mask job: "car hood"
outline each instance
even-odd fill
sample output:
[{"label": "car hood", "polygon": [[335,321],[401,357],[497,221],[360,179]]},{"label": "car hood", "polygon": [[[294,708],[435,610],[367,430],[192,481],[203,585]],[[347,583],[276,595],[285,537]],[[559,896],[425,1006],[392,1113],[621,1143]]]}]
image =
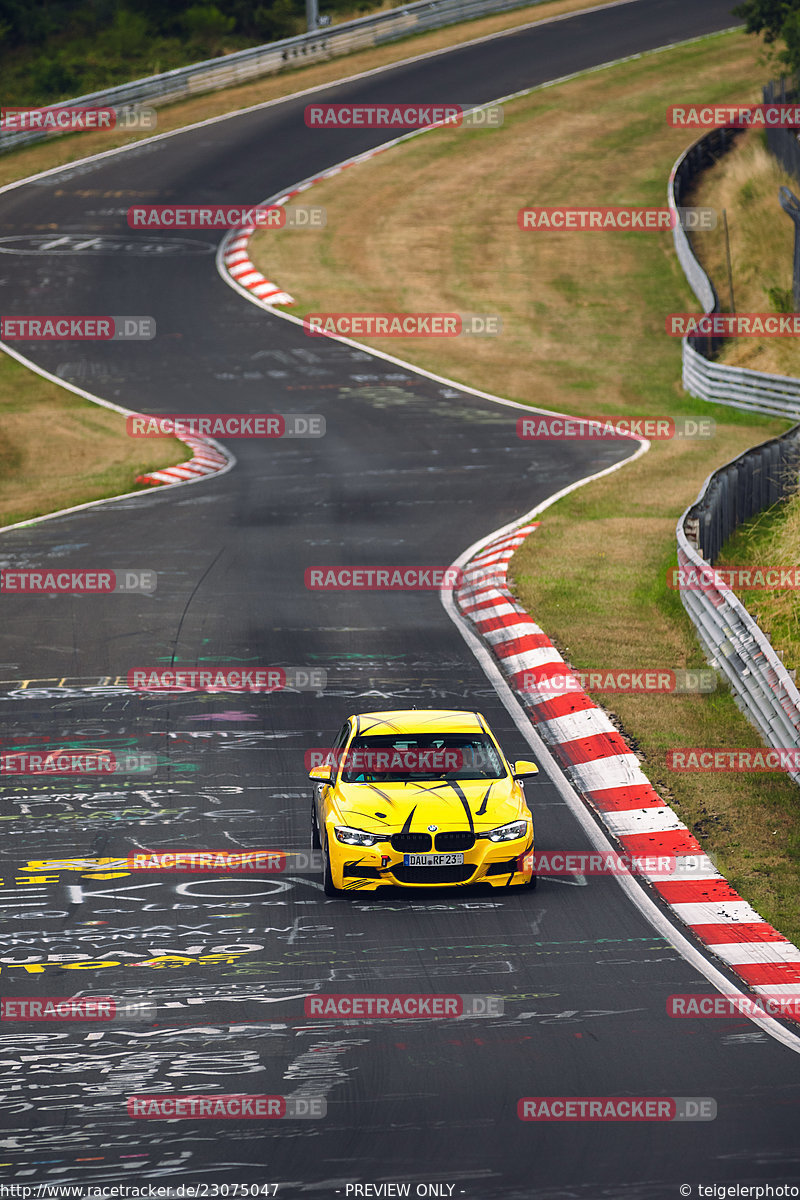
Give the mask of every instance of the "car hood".
[{"label": "car hood", "polygon": [[513,780],[507,778],[496,780],[471,780],[368,784],[340,784],[336,791],[335,804],[343,823],[370,832],[426,832],[429,824],[434,824],[442,831],[474,829],[478,834],[517,819],[525,809]]}]

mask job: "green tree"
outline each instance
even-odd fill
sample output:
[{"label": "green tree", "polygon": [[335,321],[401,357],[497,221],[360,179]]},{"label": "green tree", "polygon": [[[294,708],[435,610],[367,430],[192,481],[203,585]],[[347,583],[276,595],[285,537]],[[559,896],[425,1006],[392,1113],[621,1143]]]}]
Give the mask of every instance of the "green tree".
[{"label": "green tree", "polygon": [[142,53],[146,48],[150,33],[147,20],[143,15],[121,7],[115,14],[111,26],[99,35],[103,49],[116,59],[130,59]]},{"label": "green tree", "polygon": [[782,59],[793,73],[800,71],[800,9],[796,9],[787,15],[781,34],[786,46],[785,54]]},{"label": "green tree", "polygon": [[219,50],[223,39],[233,31],[235,24],[235,18],[224,15],[217,6],[212,4],[194,4],[182,16],[182,24],[191,40],[210,52],[215,53]]},{"label": "green tree", "polygon": [[127,0],[127,5],[131,10],[141,14],[146,18],[152,34],[177,35],[183,31],[182,19],[188,6],[186,0]]},{"label": "green tree", "polygon": [[43,100],[56,100],[70,97],[80,90],[80,74],[58,54],[51,57],[44,57],[36,61],[31,71],[31,82],[37,96]]},{"label": "green tree", "polygon": [[785,48],[776,55],[776,62],[794,72],[800,71],[800,0],[745,0],[732,11],[737,16],[744,19],[746,32],[756,34],[763,34],[766,45],[773,45],[777,42],[783,42]]},{"label": "green tree", "polygon": [[265,41],[274,41],[294,36],[306,29],[303,17],[305,9],[289,0],[276,0],[268,6],[262,4],[256,8],[253,15],[254,33]]}]

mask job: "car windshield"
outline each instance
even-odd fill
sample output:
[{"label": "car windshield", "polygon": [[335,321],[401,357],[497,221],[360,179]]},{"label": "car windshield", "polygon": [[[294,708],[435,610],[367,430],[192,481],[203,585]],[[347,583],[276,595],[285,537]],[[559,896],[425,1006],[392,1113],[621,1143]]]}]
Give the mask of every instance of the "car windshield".
[{"label": "car windshield", "polygon": [[506,775],[505,767],[494,745],[486,735],[478,733],[447,733],[433,734],[428,732],[423,734],[394,734],[375,736],[355,736],[346,753],[341,778],[342,783],[381,783],[414,781],[499,779]]}]

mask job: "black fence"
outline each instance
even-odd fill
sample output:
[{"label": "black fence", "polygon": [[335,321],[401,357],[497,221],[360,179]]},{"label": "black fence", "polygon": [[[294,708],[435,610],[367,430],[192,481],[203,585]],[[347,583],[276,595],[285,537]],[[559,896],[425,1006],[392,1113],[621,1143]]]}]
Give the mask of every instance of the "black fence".
[{"label": "black fence", "polygon": [[800,424],[784,434],[753,448],[713,474],[701,499],[687,513],[684,528],[689,540],[695,542],[705,561],[714,564],[724,544],[740,525],[771,505],[797,491],[800,468]]},{"label": "black fence", "polygon": [[[689,190],[696,176],[717,162],[743,131],[738,129],[723,128],[712,130],[691,147],[676,170],[673,187],[676,206],[682,206],[684,194]],[[687,339],[692,348],[709,360],[713,360],[717,357],[725,339],[721,336],[690,334]],[[720,301],[713,282],[709,280],[714,298],[714,306],[711,312],[720,312]],[[692,246],[692,235],[687,231],[687,236]]]}]

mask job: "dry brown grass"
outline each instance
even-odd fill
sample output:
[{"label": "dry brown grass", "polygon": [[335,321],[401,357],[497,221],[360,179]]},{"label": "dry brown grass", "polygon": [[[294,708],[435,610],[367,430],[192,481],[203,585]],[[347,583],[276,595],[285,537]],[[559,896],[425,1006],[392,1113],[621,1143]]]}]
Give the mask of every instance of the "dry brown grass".
[{"label": "dry brown grass", "polygon": [[136,490],[135,478],[140,474],[189,459],[192,454],[176,439],[143,442],[127,437],[123,416],[65,391],[5,355],[0,353],[0,526],[86,502]]},{"label": "dry brown grass", "polygon": [[[742,34],[732,34],[671,50],[532,94],[508,107],[504,127],[492,133],[451,129],[424,135],[311,189],[303,200],[327,207],[328,226],[318,233],[264,232],[255,239],[254,254],[262,271],[297,297],[297,311],[485,311],[503,315],[503,337],[430,341],[387,339],[369,343],[439,373],[497,394],[577,414],[713,415],[719,426],[711,442],[656,442],[644,458],[547,509],[540,528],[516,553],[511,571],[518,597],[570,661],[578,668],[698,667],[704,664],[696,635],[665,575],[675,561],[675,523],[711,469],[785,426],[779,422],[703,405],[684,394],[680,385],[680,343],[663,334],[665,313],[694,307],[667,234],[519,233],[515,213],[525,204],[664,204],[668,171],[690,137],[665,125],[664,110],[688,89],[698,102],[758,99],[758,48]],[[790,936],[800,936],[796,899],[800,878],[800,836],[796,787],[784,776],[674,774],[665,767],[669,746],[758,745],[760,740],[724,690],[710,696],[605,695],[598,698],[626,731],[650,777],[745,897]]]},{"label": "dry brown grass", "polygon": [[[347,311],[491,311],[503,317],[503,337],[438,342],[396,338],[370,340],[370,344],[491,392],[500,378],[504,396],[572,412],[620,412],[634,402],[643,411],[661,412],[679,402],[673,365],[679,358],[678,343],[660,335],[666,310],[657,300],[666,273],[678,277],[669,234],[520,232],[515,224],[518,209],[529,204],[664,204],[666,176],[653,169],[657,161],[667,170],[687,142],[686,133],[665,126],[664,109],[686,85],[684,72],[702,64],[712,91],[751,95],[754,48],[741,34],[710,41],[725,47],[724,63],[706,62],[697,46],[659,56],[659,80],[654,80],[652,56],[617,69],[590,74],[563,87],[542,89],[508,107],[504,127],[494,131],[443,130],[418,137],[304,193],[303,201],[327,207],[327,227],[319,232],[263,231],[252,240],[254,258],[262,271],[296,297],[298,314],[328,308]],[[653,355],[669,370],[669,387],[652,397]],[[640,353],[641,338],[649,337],[647,361]],[[368,223],[360,218],[365,208],[376,215]],[[688,307],[683,288],[674,303]]]}]

